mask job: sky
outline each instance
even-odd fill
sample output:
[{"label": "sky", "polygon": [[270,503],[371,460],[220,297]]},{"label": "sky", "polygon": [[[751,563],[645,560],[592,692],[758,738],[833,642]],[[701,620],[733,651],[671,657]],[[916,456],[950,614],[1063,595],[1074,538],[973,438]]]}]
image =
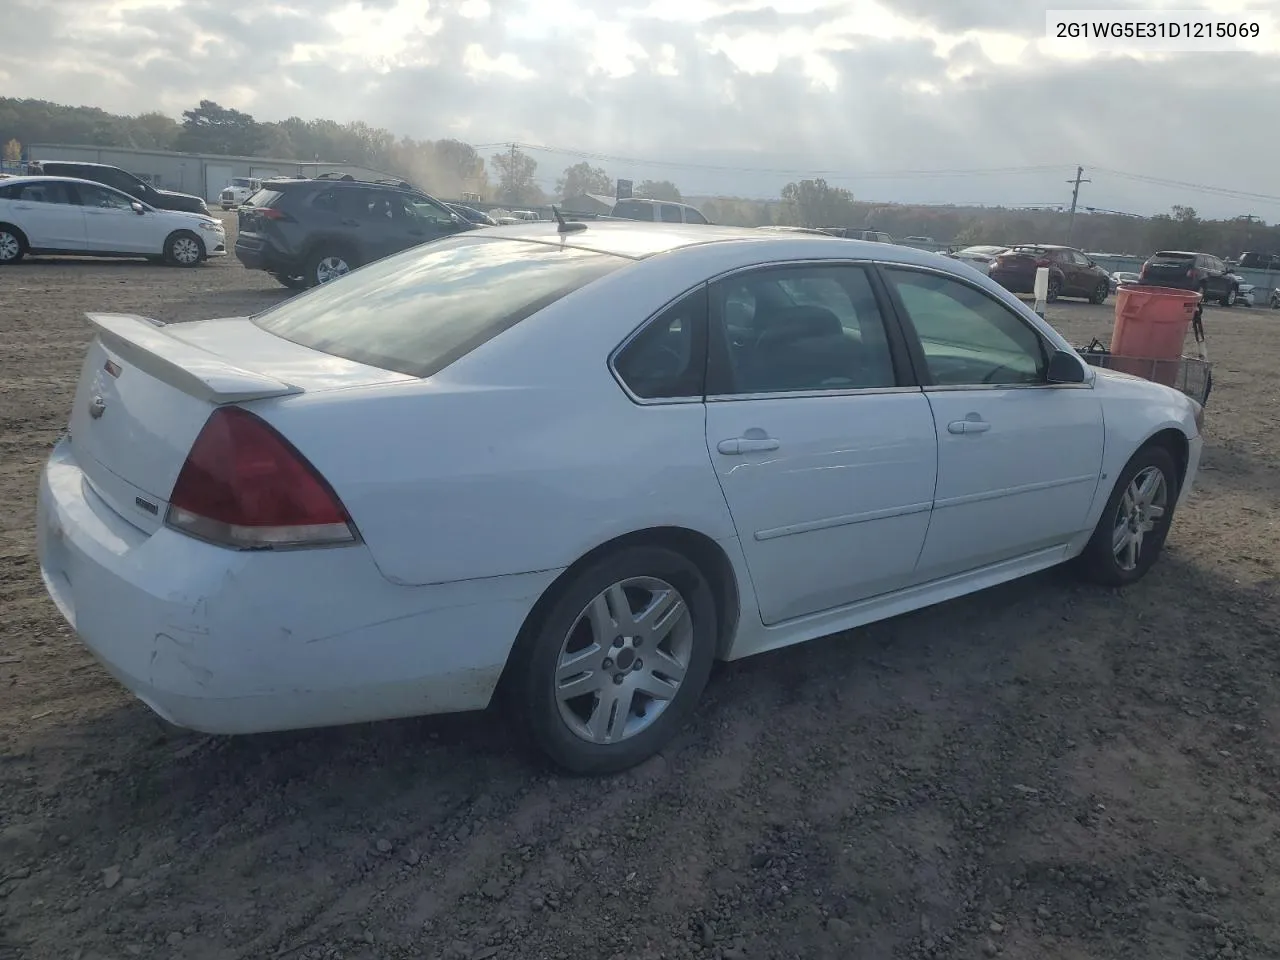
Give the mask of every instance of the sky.
[{"label": "sky", "polygon": [[157,109],[175,116],[205,97],[268,121],[289,117],[359,120],[416,138],[468,140],[487,156],[504,141],[528,144],[544,189],[570,164],[585,158],[617,177],[671,179],[688,195],[777,196],[785,182],[818,175],[870,201],[1024,205],[1068,204],[1077,164],[1085,167],[1081,205],[1144,215],[1189,203],[1205,216],[1254,215],[1280,221],[1280,112],[1280,1],[1129,2],[1126,8],[1243,11],[1266,17],[1261,40],[1235,52],[1169,54],[1109,53],[1045,40],[1045,10],[1069,7],[1070,0],[325,0],[3,0],[5,57],[0,60],[0,93],[132,113]]}]

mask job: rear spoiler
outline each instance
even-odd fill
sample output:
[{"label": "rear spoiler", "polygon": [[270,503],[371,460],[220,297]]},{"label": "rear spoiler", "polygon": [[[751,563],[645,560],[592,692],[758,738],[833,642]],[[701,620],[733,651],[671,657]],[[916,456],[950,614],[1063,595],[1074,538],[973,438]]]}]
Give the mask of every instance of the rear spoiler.
[{"label": "rear spoiler", "polygon": [[133,366],[187,394],[215,405],[227,404],[303,393],[301,388],[269,376],[240,368],[201,348],[185,342],[169,334],[155,321],[133,314],[89,313],[86,317],[105,347]]}]

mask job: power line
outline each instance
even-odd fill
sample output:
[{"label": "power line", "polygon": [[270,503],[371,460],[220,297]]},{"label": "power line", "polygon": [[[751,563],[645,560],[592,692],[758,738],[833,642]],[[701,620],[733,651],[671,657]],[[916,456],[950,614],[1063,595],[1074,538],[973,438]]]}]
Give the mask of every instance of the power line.
[{"label": "power line", "polygon": [[1154,185],[1184,189],[1227,198],[1259,201],[1280,204],[1280,196],[1270,195],[1234,189],[1132,173],[1095,165],[1093,169],[1126,179]]}]

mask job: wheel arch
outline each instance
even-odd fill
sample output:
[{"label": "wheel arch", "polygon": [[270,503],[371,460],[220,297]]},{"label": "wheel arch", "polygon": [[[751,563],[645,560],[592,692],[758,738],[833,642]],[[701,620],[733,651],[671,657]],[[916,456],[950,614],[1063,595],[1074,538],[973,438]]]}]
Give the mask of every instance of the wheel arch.
[{"label": "wheel arch", "polygon": [[[518,634],[515,646],[519,646],[542,621],[558,597],[581,571],[609,553],[628,547],[639,546],[655,546],[670,549],[683,555],[696,566],[707,580],[716,602],[717,620],[716,658],[725,656],[736,633],[740,614],[740,591],[732,563],[722,547],[709,536],[686,527],[672,526],[659,526],[646,528],[618,536],[597,546],[580,557],[564,570],[544,591],[527,614]],[[509,681],[508,672],[516,658],[509,655],[498,685],[503,688]]]},{"label": "wheel arch", "polygon": [[1183,485],[1188,467],[1190,452],[1190,442],[1183,430],[1173,427],[1166,427],[1156,432],[1143,443],[1139,449],[1153,446],[1164,447],[1173,457],[1178,470],[1178,485],[1180,490]]}]

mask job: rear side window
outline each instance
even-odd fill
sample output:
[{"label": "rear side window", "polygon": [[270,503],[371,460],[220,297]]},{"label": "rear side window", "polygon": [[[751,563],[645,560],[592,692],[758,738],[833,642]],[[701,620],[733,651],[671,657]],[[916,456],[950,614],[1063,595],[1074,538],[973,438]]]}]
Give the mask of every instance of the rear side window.
[{"label": "rear side window", "polygon": [[503,331],[590,282],[630,263],[625,258],[557,245],[465,236],[440,240],[375,262],[341,279],[316,287],[254,317],[254,323],[268,332],[317,351],[417,377],[429,377]]},{"label": "rear side window", "polygon": [[613,211],[613,216],[621,218],[650,221],[654,218],[651,205],[624,200],[616,204]]},{"label": "rear side window", "polygon": [[276,204],[283,195],[281,192],[263,188],[259,190],[250,196],[246,202],[246,206],[263,208],[272,207]]},{"label": "rear side window", "polygon": [[707,219],[697,210],[691,207],[686,207],[684,210],[686,222],[698,224],[708,224]]},{"label": "rear side window", "polygon": [[660,208],[660,215],[662,222],[669,222],[678,223],[682,222],[681,210],[678,206],[670,204],[662,204]]}]

